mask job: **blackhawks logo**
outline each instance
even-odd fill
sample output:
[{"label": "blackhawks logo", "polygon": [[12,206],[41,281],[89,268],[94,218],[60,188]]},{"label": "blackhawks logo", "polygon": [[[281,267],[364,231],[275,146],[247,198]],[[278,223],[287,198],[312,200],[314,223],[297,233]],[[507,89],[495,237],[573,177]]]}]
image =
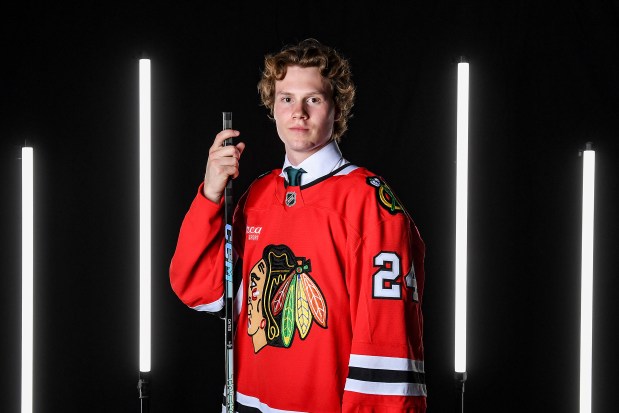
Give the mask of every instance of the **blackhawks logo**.
[{"label": "blackhawks logo", "polygon": [[255,353],[267,345],[286,348],[291,347],[296,331],[301,339],[306,339],[314,322],[323,328],[327,328],[327,304],[320,289],[311,276],[311,261],[302,257],[295,257],[290,248],[284,245],[269,245],[264,249],[262,259],[255,264],[250,272],[247,301],[248,315],[248,333],[252,338]]},{"label": "blackhawks logo", "polygon": [[399,212],[404,212],[401,204],[389,186],[381,179],[379,177],[373,176],[374,177],[369,177],[365,180],[369,185],[376,188],[376,193],[379,204],[389,212],[389,213],[394,215]]}]

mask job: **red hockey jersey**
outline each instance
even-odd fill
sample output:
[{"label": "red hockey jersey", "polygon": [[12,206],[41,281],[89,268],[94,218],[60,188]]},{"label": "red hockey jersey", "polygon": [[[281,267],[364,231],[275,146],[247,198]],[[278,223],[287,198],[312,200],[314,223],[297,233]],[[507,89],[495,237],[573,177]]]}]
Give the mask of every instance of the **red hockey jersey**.
[{"label": "red hockey jersey", "polygon": [[[235,375],[238,411],[289,413],[293,412],[350,413],[426,412],[422,333],[423,323],[421,306],[424,286],[424,244],[413,221],[385,181],[364,168],[345,166],[305,186],[287,186],[278,169],[257,179],[240,199],[234,214],[234,250],[242,269],[242,282],[235,297],[238,313],[235,341]],[[223,270],[224,266],[223,203],[218,205],[204,198],[201,187],[183,221],[170,269],[171,287],[185,304],[195,309],[216,312],[223,308]]]}]

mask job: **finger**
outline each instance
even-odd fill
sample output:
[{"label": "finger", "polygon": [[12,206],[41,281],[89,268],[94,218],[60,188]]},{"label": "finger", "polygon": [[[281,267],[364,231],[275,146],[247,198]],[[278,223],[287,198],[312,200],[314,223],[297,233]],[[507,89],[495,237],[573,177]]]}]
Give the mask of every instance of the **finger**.
[{"label": "finger", "polygon": [[209,158],[228,157],[234,157],[239,159],[246,146],[244,142],[238,142],[237,144],[233,145],[216,147],[212,147],[209,153]]},{"label": "finger", "polygon": [[218,133],[215,138],[212,147],[211,145],[211,150],[214,149],[218,148],[223,146],[223,142],[227,139],[236,137],[240,135],[240,132],[236,130],[231,129],[227,129]]},{"label": "finger", "polygon": [[235,166],[239,164],[239,161],[238,156],[222,156],[224,157],[213,158],[211,164],[216,167],[220,167],[221,166],[226,167],[231,166]]},{"label": "finger", "polygon": [[238,159],[240,156],[240,152],[236,146],[221,146],[219,147],[212,147],[209,152],[209,159],[215,159],[227,157],[233,157]]}]

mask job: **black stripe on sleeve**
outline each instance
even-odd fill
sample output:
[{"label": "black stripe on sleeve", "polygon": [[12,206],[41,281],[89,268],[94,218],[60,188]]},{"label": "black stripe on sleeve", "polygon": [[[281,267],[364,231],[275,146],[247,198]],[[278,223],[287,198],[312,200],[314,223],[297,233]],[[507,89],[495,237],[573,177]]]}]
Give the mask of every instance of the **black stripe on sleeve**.
[{"label": "black stripe on sleeve", "polygon": [[373,369],[357,367],[349,367],[349,371],[348,378],[361,381],[373,382],[396,383],[408,383],[425,384],[425,373],[420,373],[411,371],[393,370]]}]

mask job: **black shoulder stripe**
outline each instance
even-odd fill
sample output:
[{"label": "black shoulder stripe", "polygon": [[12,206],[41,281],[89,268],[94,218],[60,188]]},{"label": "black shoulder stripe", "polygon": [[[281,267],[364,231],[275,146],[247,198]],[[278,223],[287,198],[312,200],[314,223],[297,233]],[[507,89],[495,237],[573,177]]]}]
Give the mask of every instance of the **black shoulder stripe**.
[{"label": "black shoulder stripe", "polygon": [[267,171],[259,175],[256,179],[257,180],[262,178],[270,174],[273,171]]},{"label": "black shoulder stripe", "polygon": [[311,182],[311,183],[304,185],[303,185],[299,188],[304,189],[310,187],[323,181],[337,174],[337,173],[351,165],[350,163],[345,164],[326,175]]}]

